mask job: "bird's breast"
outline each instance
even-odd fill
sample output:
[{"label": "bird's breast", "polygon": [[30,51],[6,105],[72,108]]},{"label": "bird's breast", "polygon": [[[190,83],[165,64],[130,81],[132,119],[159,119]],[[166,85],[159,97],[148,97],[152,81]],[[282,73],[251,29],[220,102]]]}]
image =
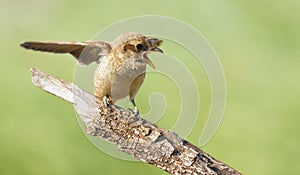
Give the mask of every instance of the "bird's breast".
[{"label": "bird's breast", "polygon": [[134,80],[146,71],[146,64],[138,58],[133,57],[128,59],[120,59],[108,57],[102,61],[99,65],[95,73],[95,94],[101,98],[108,94],[114,101],[124,98],[129,95],[130,90],[130,86]]}]

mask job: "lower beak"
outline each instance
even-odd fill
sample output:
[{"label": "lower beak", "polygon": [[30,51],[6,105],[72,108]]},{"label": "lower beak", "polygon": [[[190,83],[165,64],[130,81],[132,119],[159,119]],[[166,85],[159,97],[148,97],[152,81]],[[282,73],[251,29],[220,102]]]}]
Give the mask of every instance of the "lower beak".
[{"label": "lower beak", "polygon": [[149,58],[146,53],[143,55],[143,57],[146,63],[150,65],[153,69],[155,69],[155,65],[153,63]]}]

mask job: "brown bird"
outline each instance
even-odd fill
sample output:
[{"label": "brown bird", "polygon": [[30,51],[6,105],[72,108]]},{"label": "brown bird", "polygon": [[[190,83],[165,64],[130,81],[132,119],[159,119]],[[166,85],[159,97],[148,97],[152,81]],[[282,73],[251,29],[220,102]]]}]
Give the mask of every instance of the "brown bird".
[{"label": "brown bird", "polygon": [[154,68],[156,68],[147,55],[150,52],[164,52],[158,47],[162,42],[162,40],[144,36],[138,33],[127,33],[118,37],[112,42],[93,41],[77,42],[25,42],[20,45],[25,48],[40,51],[58,53],[69,53],[74,56],[80,65],[88,65],[93,62],[99,64],[94,76],[95,95],[102,100],[105,105],[108,105],[109,99],[113,102],[128,96],[133,104],[135,111],[138,115],[139,112],[134,99],[145,78],[147,64]]}]

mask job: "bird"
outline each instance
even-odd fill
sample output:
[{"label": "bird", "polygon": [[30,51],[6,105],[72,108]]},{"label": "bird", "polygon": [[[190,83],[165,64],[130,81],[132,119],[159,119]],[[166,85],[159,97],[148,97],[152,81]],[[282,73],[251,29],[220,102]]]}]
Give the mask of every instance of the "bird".
[{"label": "bird", "polygon": [[134,109],[135,114],[139,114],[139,110],[135,102],[135,96],[143,83],[146,75],[146,66],[148,65],[155,69],[155,66],[148,56],[148,53],[155,52],[164,53],[162,49],[159,47],[163,41],[159,39],[148,36],[148,37],[136,32],[129,32],[121,35],[111,42],[93,40],[89,41],[75,42],[44,42],[28,41],[20,44],[21,47],[37,51],[57,53],[63,54],[68,53],[75,57],[79,65],[86,66],[94,62],[98,64],[94,74],[94,95],[106,106],[110,105],[110,103],[114,104],[118,100],[129,97]]}]

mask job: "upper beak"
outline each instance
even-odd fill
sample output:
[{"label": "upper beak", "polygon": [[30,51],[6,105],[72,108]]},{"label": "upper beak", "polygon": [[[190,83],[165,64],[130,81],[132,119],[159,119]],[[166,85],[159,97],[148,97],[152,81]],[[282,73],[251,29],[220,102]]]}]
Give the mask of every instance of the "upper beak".
[{"label": "upper beak", "polygon": [[159,48],[158,47],[163,41],[159,39],[153,38],[151,38],[148,40],[150,44],[150,49],[151,47],[153,48],[149,51],[153,51],[163,53],[163,51]]},{"label": "upper beak", "polygon": [[163,50],[157,47],[155,47],[150,50],[156,52],[164,53]]}]

